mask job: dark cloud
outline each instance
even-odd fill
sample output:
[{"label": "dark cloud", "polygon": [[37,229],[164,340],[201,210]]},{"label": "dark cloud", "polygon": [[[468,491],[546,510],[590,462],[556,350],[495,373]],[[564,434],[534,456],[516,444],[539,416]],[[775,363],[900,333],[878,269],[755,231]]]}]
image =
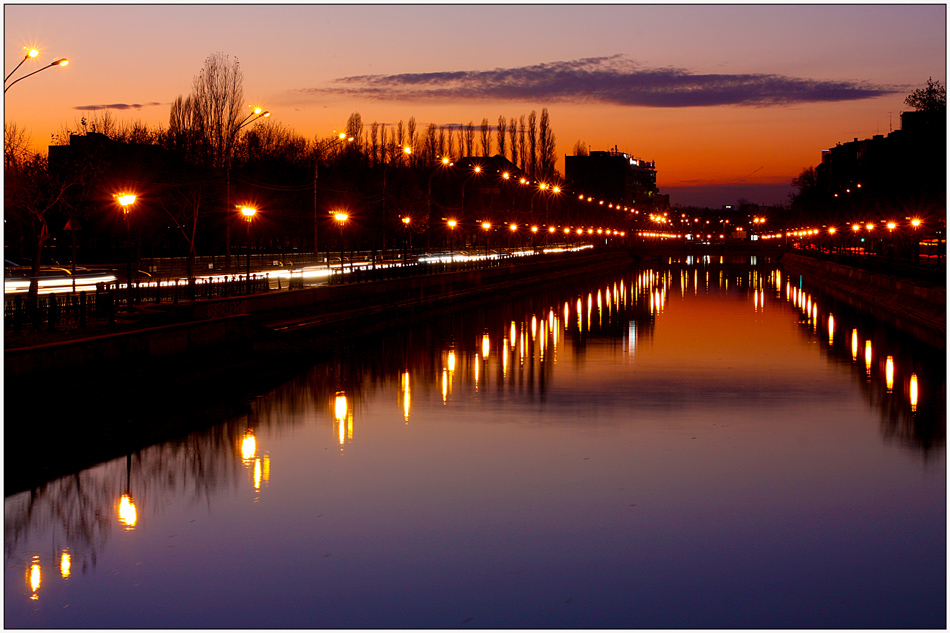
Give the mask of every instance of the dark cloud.
[{"label": "dark cloud", "polygon": [[631,106],[680,107],[728,105],[751,106],[772,106],[808,102],[830,102],[860,100],[902,91],[907,87],[873,85],[863,82],[814,80],[773,74],[696,74],[680,68],[647,68],[620,55],[534,65],[520,68],[501,68],[488,71],[463,71],[352,76],[335,79],[331,87],[306,89],[299,92],[315,94],[338,94],[378,99],[427,100],[485,99],[523,101],[597,102]]},{"label": "dark cloud", "polygon": [[91,105],[75,106],[74,109],[84,111],[109,110],[139,110],[145,107],[154,106],[160,106],[164,104],[157,102],[150,102],[143,104],[124,104],[126,103],[111,104]]}]

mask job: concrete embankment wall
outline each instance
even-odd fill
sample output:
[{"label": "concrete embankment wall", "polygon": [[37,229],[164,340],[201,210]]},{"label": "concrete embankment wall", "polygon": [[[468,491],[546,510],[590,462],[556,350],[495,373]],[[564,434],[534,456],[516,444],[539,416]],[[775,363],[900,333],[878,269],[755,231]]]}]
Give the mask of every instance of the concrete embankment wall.
[{"label": "concrete embankment wall", "polygon": [[[460,300],[540,281],[587,273],[594,269],[621,265],[631,260],[625,253],[597,253],[574,255],[540,261],[520,262],[498,267],[374,282],[318,287],[182,304],[167,308],[173,324],[65,342],[5,351],[5,373],[8,380],[32,376],[76,374],[76,370],[107,375],[145,375],[153,368],[167,372],[177,359],[198,355],[215,358],[216,363],[231,364],[248,355],[262,339],[280,345],[280,333],[314,331],[329,324],[361,320],[375,330],[385,326],[384,320],[398,311]],[[176,371],[187,372],[191,367],[183,367]]]},{"label": "concrete embankment wall", "polygon": [[818,286],[822,291],[904,331],[927,343],[945,349],[946,329],[946,287],[921,284],[902,279],[865,271],[845,265],[815,259],[787,252],[781,258],[782,267],[788,274],[801,276],[809,282]]}]

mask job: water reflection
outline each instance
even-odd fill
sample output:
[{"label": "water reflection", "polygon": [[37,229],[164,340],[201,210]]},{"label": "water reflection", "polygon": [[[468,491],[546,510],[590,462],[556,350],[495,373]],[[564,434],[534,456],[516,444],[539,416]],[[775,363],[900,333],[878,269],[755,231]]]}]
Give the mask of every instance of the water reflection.
[{"label": "water reflection", "polygon": [[[214,495],[249,481],[248,504],[267,498],[271,464],[267,445],[260,446],[261,428],[272,432],[311,424],[342,452],[354,439],[354,426],[363,423],[361,404],[381,392],[389,393],[385,406],[403,429],[410,421],[414,388],[422,395],[435,389],[447,414],[455,412],[455,395],[470,391],[501,408],[511,395],[543,405],[553,384],[569,382],[574,364],[583,365],[591,345],[616,346],[627,363],[636,364],[675,301],[722,293],[755,316],[790,308],[796,312],[801,337],[829,362],[852,368],[854,382],[881,417],[884,439],[895,439],[923,459],[945,445],[943,402],[945,378],[942,363],[925,347],[787,278],[774,264],[760,260],[754,264],[691,259],[649,268],[597,283],[585,282],[514,298],[488,309],[448,315],[431,327],[411,329],[398,336],[340,342],[332,363],[322,364],[249,404],[244,414],[177,442],[156,445],[5,500],[5,562],[25,575],[30,599],[39,600],[41,586],[58,580],[42,576],[42,566],[60,570],[58,582],[95,569],[100,553],[115,533],[141,528],[162,512],[166,498],[181,498],[193,504],[210,503]],[[42,542],[48,554],[36,552],[34,544]]]}]

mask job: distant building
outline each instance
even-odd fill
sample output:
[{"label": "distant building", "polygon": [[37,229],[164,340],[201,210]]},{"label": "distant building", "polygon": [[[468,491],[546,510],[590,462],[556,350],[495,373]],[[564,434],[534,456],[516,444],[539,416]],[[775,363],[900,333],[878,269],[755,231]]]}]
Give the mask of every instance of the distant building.
[{"label": "distant building", "polygon": [[567,187],[575,191],[647,212],[669,207],[669,196],[660,197],[656,183],[656,172],[655,163],[631,157],[615,148],[609,151],[591,151],[589,155],[565,156],[565,177]]},{"label": "distant building", "polygon": [[924,205],[945,208],[946,170],[946,112],[901,112],[901,129],[866,139],[843,143],[822,152],[821,164],[815,168],[818,189],[827,195],[840,197],[860,194],[861,200],[855,199],[855,208],[883,204]]}]

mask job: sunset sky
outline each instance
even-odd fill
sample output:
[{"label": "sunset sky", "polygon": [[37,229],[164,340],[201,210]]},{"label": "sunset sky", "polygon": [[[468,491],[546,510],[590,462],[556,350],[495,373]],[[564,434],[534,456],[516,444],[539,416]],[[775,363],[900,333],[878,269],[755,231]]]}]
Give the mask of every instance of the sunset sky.
[{"label": "sunset sky", "polygon": [[942,5],[512,5],[214,5],[42,5],[4,5],[5,76],[23,59],[24,47],[37,47],[42,54],[22,65],[10,82],[63,56],[71,61],[65,68],[51,68],[14,86],[5,96],[5,121],[26,130],[39,151],[44,151],[52,133],[78,127],[79,117],[107,107],[117,119],[167,126],[171,101],[188,93],[207,56],[219,51],[240,60],[246,101],[267,108],[272,118],[308,138],[327,136],[358,111],[365,125],[415,119],[418,125],[492,122],[548,108],[562,173],[564,158],[580,140],[593,150],[617,149],[656,163],[660,193],[670,193],[672,204],[720,206],[744,198],[763,204],[781,203],[791,190],[789,182],[835,144],[899,129],[905,96],[932,78],[946,84],[946,8]]}]

